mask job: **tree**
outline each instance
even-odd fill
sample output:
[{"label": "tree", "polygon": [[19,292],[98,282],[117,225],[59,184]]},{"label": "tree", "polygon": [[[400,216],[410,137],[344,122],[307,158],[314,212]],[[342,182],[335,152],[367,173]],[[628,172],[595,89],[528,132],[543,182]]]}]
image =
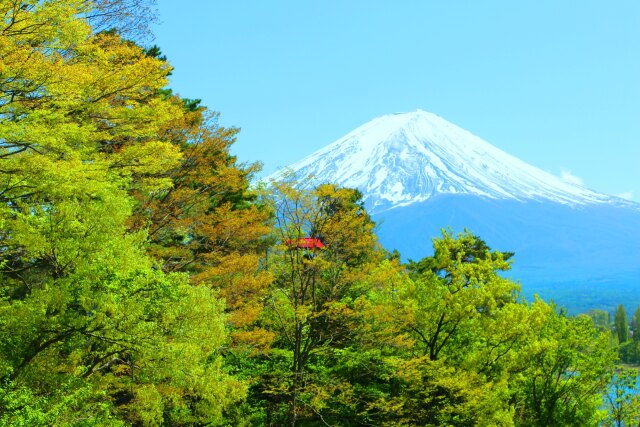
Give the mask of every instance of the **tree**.
[{"label": "tree", "polygon": [[505,398],[509,393],[507,380],[511,369],[514,369],[517,350],[532,336],[532,331],[539,322],[529,311],[526,305],[518,303],[518,285],[500,276],[499,272],[510,268],[501,252],[491,250],[485,242],[467,231],[456,237],[444,231],[442,237],[434,240],[434,255],[408,265],[408,274],[400,280],[394,280],[394,286],[381,290],[383,305],[377,310],[378,322],[391,324],[385,328],[392,334],[387,339],[397,341],[399,337],[404,337],[403,350],[395,355],[392,372],[398,385],[384,394],[374,407],[385,409],[387,422],[402,424],[436,425],[501,424],[510,418],[509,402]]},{"label": "tree", "polygon": [[640,305],[635,311],[632,319],[631,330],[632,337],[631,335],[632,342],[628,344],[629,348],[627,352],[628,362],[632,363],[636,363],[640,362],[640,325]]},{"label": "tree", "polygon": [[[272,202],[276,217],[276,235],[281,244],[269,256],[269,267],[275,277],[269,293],[268,322],[277,334],[274,346],[282,358],[278,370],[284,378],[265,377],[263,394],[273,396],[269,423],[295,425],[305,420],[326,420],[333,415],[327,409],[327,401],[349,385],[336,380],[334,375],[330,379],[332,362],[340,350],[348,347],[354,336],[352,327],[357,319],[355,304],[366,294],[367,286],[364,280],[370,270],[383,256],[373,233],[373,223],[363,208],[358,191],[325,185],[309,190],[287,183],[273,183],[274,191]],[[321,242],[323,247],[301,244],[308,241]]]},{"label": "tree", "polygon": [[638,377],[638,371],[635,369],[627,369],[621,368],[616,371],[612,379],[609,392],[606,395],[607,417],[602,424],[607,427],[612,426],[619,427],[637,425],[640,420],[640,400],[637,393]]},{"label": "tree", "polygon": [[484,320],[499,314],[506,304],[515,303],[519,287],[514,283],[501,277],[498,272],[511,268],[500,252],[491,252],[487,244],[473,234],[466,232],[454,238],[450,233],[444,232],[441,239],[434,240],[434,256],[425,258],[418,263],[409,263],[409,269],[413,276],[413,283],[411,287],[402,291],[408,293],[399,298],[399,304],[403,306],[402,300],[410,301],[417,305],[403,307],[403,311],[408,314],[407,326],[426,356],[431,360],[436,360],[449,348],[457,349],[458,341],[459,331],[478,324],[480,334]]},{"label": "tree", "polygon": [[620,304],[617,308],[615,315],[614,325],[615,331],[618,341],[618,351],[621,361],[626,362],[631,362],[634,360],[635,348],[635,344],[633,341],[629,341],[629,330],[627,317],[624,305]]},{"label": "tree", "polygon": [[537,339],[532,341],[524,348],[523,359],[526,368],[522,373],[515,397],[517,403],[515,418],[519,424],[536,426],[563,425],[598,425],[604,395],[607,391],[616,358],[615,350],[609,345],[609,334],[597,332],[589,316],[569,317],[562,313],[557,313],[550,305],[544,321],[539,330]]},{"label": "tree", "polygon": [[157,17],[157,12],[155,8],[156,0],[85,0],[84,5],[87,10],[85,16],[95,32],[105,31],[115,29],[124,37],[133,40],[139,41],[151,38],[150,25],[156,21]]},{"label": "tree", "polygon": [[206,286],[216,290],[226,300],[234,348],[242,347],[249,352],[266,351],[274,335],[256,325],[272,275],[261,267],[261,261],[272,241],[268,239],[272,214],[268,207],[257,202],[257,194],[249,190],[249,182],[258,165],[242,165],[228,152],[239,130],[218,126],[218,115],[207,111],[202,107],[195,107],[187,100],[181,116],[170,121],[160,130],[160,134],[181,150],[181,159],[174,167],[166,169],[162,174],[173,183],[171,187],[154,192],[136,191],[134,195],[138,202],[131,224],[131,230],[147,229],[149,240],[148,253],[159,262],[164,272],[188,272],[192,284]]},{"label": "tree", "polygon": [[[380,425],[591,425],[596,423],[615,357],[610,345],[608,332],[597,333],[588,317],[571,318],[556,312],[555,308],[538,299],[529,304],[520,299],[517,284],[501,277],[500,272],[509,267],[500,253],[477,241],[478,237],[467,232],[455,237],[448,233],[434,240],[434,255],[418,262],[410,262],[407,275],[397,275],[389,280],[390,286],[380,288],[370,297],[377,305],[368,324],[377,325],[377,345],[393,349],[392,353],[380,356],[388,378],[392,378],[392,387],[377,387],[377,399],[370,400],[368,416]],[[484,253],[474,249],[485,247]]]},{"label": "tree", "polygon": [[640,306],[638,306],[635,311],[634,314],[632,322],[632,328],[633,334],[632,338],[635,343],[640,342]]},{"label": "tree", "polygon": [[628,322],[626,312],[623,304],[620,304],[617,308],[615,316],[615,329],[618,339],[619,344],[622,345],[628,341],[628,332],[629,334]]}]

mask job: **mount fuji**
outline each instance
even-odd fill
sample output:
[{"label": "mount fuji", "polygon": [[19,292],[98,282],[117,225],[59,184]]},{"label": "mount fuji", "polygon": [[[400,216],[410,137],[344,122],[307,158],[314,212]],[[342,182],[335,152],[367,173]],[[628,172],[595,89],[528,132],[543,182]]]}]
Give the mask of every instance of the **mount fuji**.
[{"label": "mount fuji", "polygon": [[[467,229],[482,238],[494,249],[516,252],[510,277],[520,281],[528,299],[535,293],[546,299],[550,298],[575,313],[597,307],[612,310],[620,303],[626,303],[631,310],[640,303],[640,204],[600,193],[566,181],[528,164],[434,114],[418,110],[414,112],[385,115],[374,119],[287,168],[298,180],[316,184],[326,182],[360,189],[367,209],[379,224],[378,234],[383,245],[389,250],[398,249],[404,258],[420,259],[431,254],[431,238],[439,235],[442,228],[449,228],[455,232]],[[279,180],[284,172],[278,172],[266,178]]]}]

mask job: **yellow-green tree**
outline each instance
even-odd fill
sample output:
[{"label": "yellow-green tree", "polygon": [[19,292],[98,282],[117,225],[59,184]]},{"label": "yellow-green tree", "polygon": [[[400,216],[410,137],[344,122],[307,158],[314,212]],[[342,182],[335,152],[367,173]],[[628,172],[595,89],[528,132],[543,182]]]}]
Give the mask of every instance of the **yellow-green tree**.
[{"label": "yellow-green tree", "polygon": [[226,406],[242,397],[244,386],[223,371],[220,350],[226,343],[226,318],[222,302],[211,288],[192,286],[184,273],[163,274],[147,254],[147,227],[131,228],[132,215],[138,203],[132,195],[165,192],[175,184],[166,171],[177,167],[184,157],[183,150],[161,132],[184,113],[183,103],[163,92],[170,67],[163,61],[147,54],[143,49],[113,33],[94,34],[85,17],[93,3],[79,0],[27,1],[0,1],[0,176],[0,422],[11,425],[117,425],[121,423],[144,425],[186,425],[219,421]]},{"label": "yellow-green tree", "polygon": [[619,368],[615,372],[610,389],[606,395],[605,400],[607,415],[602,425],[608,427],[619,427],[637,425],[640,421],[640,398],[637,393],[638,378],[639,374],[637,369]]},{"label": "yellow-green tree", "polygon": [[617,356],[609,344],[610,340],[609,334],[597,331],[589,317],[585,315],[570,317],[554,311],[552,307],[537,300],[536,304],[546,308],[547,314],[534,339],[523,348],[520,360],[525,369],[513,381],[515,407],[516,411],[514,417],[518,425],[535,426],[557,425],[561,426],[584,425],[599,425],[604,415],[602,409]]},{"label": "yellow-green tree", "polygon": [[519,295],[519,286],[499,274],[510,267],[504,254],[492,250],[478,237],[466,232],[456,237],[447,232],[434,241],[434,255],[408,265],[407,274],[395,274],[390,286],[379,288],[372,297],[377,307],[371,314],[371,324],[379,324],[376,338],[397,350],[380,358],[394,386],[380,389],[380,398],[370,405],[369,414],[379,411],[377,424],[384,425],[587,425],[599,422],[599,410],[614,360],[607,333],[598,333],[589,318],[570,318],[557,313],[553,307],[538,299],[528,304]]},{"label": "yellow-green tree", "polygon": [[277,334],[273,352],[274,367],[263,375],[262,393],[267,397],[268,424],[286,423],[292,425],[331,419],[334,415],[327,402],[337,395],[347,391],[350,385],[333,374],[331,369],[339,352],[352,344],[354,337],[354,326],[359,319],[358,303],[366,294],[368,286],[366,279],[369,273],[382,258],[373,229],[374,225],[362,205],[358,191],[325,185],[312,189],[304,189],[289,183],[274,183],[273,208],[276,214],[276,235],[280,243],[269,255],[268,265],[274,276],[270,291],[265,323]]}]

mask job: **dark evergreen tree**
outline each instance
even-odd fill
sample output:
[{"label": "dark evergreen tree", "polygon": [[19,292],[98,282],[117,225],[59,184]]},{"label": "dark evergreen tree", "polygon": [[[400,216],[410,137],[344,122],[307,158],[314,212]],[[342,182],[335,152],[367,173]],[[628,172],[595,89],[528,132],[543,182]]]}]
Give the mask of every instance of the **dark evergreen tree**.
[{"label": "dark evergreen tree", "polygon": [[638,306],[634,312],[634,316],[632,320],[632,337],[633,341],[637,343],[638,342],[640,341],[640,306]]},{"label": "dark evergreen tree", "polygon": [[630,327],[631,335],[631,340],[630,347],[629,355],[630,357],[629,362],[634,363],[640,363],[640,329],[639,325],[640,321],[640,305],[635,310]]},{"label": "dark evergreen tree", "polygon": [[616,310],[615,319],[615,329],[618,339],[618,340],[621,345],[628,341],[629,336],[627,315],[623,304],[620,304]]}]

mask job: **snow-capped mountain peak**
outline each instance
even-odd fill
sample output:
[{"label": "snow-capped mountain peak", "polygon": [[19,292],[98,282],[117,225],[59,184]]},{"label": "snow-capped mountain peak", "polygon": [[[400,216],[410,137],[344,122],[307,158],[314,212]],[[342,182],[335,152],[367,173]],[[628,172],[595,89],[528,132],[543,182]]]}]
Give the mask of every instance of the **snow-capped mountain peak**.
[{"label": "snow-capped mountain peak", "polygon": [[[495,199],[532,200],[547,200],[568,205],[619,203],[619,199],[598,193],[568,182],[528,164],[491,145],[480,138],[432,113],[419,110],[412,112],[386,115],[374,119],[289,167],[300,180],[310,177],[316,182],[329,182],[360,189],[364,195],[365,201],[373,212],[424,201],[439,194],[466,194]],[[280,173],[276,173],[267,178],[279,179]]]}]

